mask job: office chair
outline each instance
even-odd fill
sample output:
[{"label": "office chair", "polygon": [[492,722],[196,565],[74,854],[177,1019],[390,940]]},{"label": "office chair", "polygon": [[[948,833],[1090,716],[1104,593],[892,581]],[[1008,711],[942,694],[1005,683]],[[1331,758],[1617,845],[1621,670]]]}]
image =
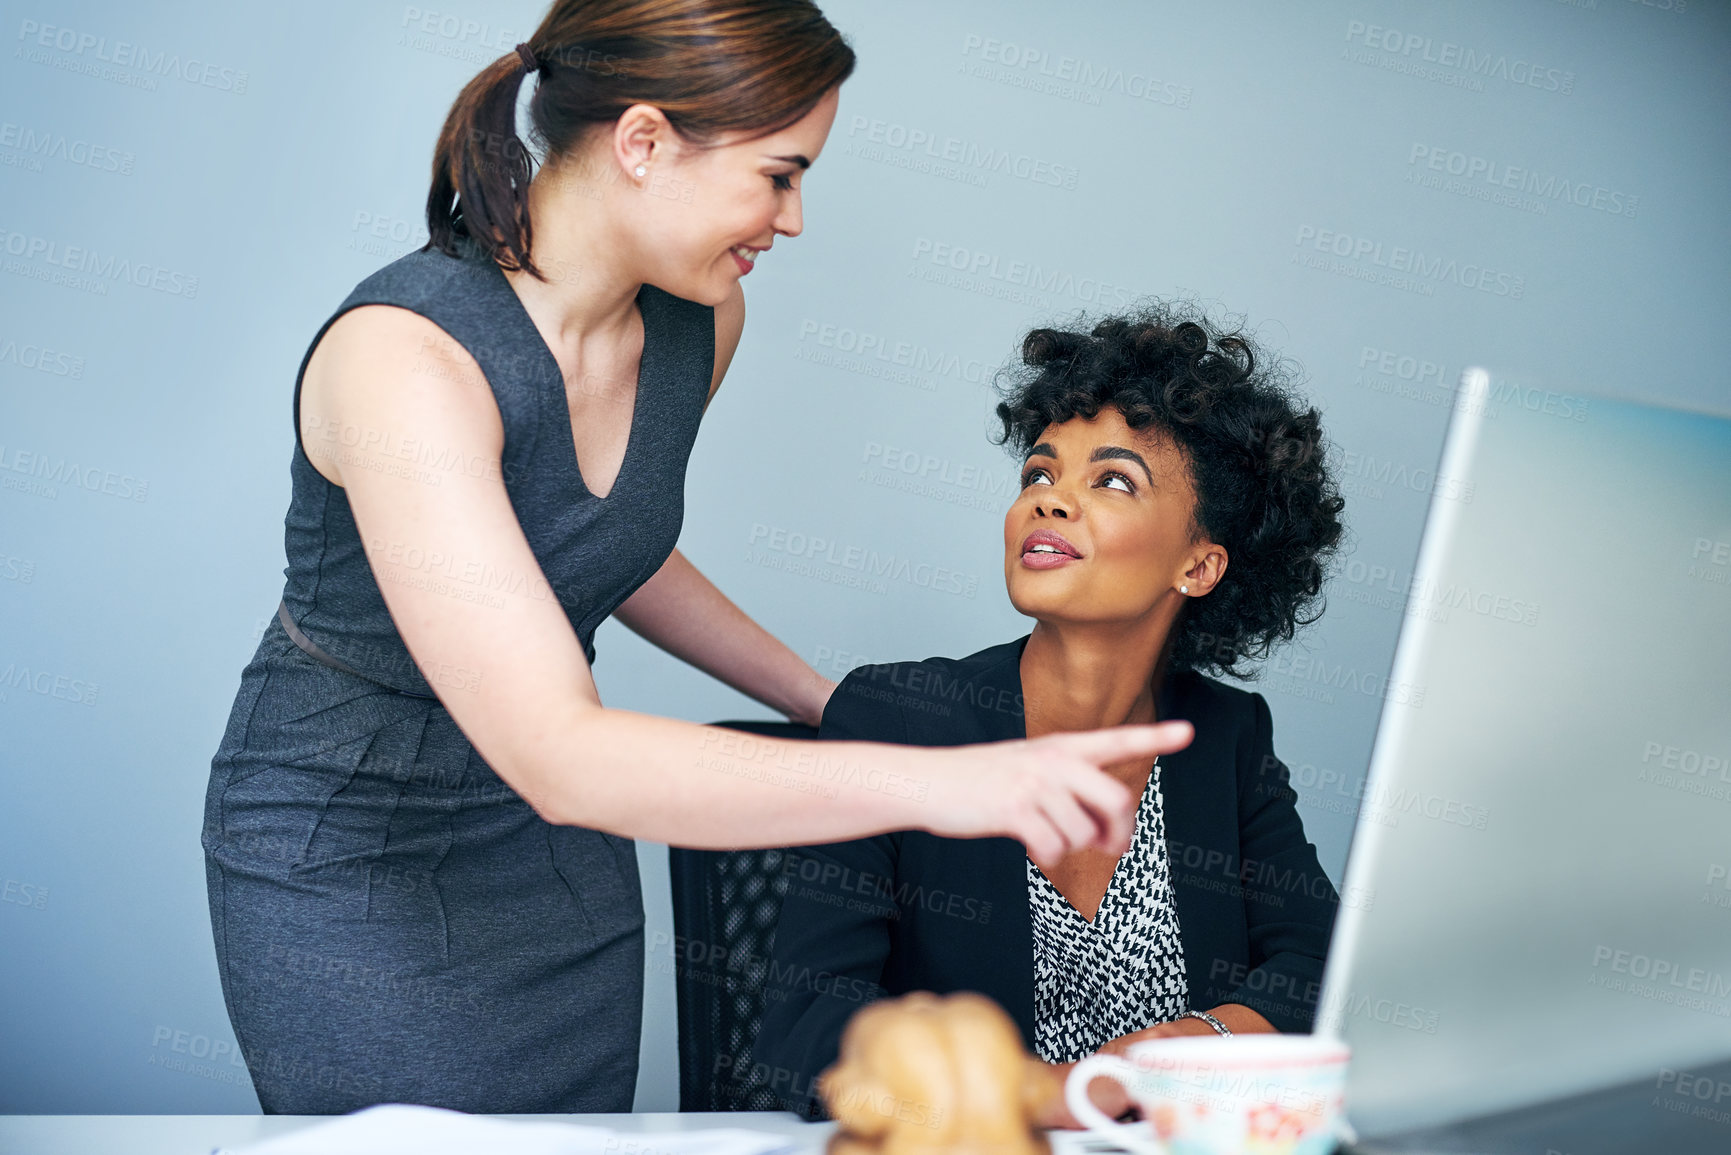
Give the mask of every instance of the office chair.
[{"label": "office chair", "polygon": [[[681,1111],[783,1110],[786,1105],[773,1092],[767,1072],[755,1071],[751,1053],[763,1016],[763,992],[777,919],[787,886],[781,850],[712,851],[669,848],[675,951]],[[715,725],[775,739],[810,740],[818,736],[815,727],[790,723],[727,721]]]}]

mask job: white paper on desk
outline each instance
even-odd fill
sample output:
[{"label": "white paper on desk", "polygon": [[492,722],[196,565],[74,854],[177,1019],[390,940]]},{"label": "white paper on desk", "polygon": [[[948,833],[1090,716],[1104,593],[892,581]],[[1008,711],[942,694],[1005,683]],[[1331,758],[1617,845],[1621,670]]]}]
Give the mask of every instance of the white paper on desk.
[{"label": "white paper on desk", "polygon": [[1052,1155],[1129,1155],[1127,1149],[1109,1140],[1085,1131],[1065,1130],[1054,1130],[1046,1133],[1051,1145]]},{"label": "white paper on desk", "polygon": [[430,1107],[382,1105],[235,1151],[217,1151],[212,1155],[780,1155],[797,1149],[786,1136],[739,1129],[718,1129],[684,1132],[621,1132],[605,1128],[559,1123],[533,1123],[492,1118]]}]

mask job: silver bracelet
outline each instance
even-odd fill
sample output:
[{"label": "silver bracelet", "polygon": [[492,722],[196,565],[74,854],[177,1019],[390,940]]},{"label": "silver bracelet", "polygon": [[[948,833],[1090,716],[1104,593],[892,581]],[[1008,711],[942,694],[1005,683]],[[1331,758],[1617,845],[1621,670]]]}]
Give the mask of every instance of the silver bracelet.
[{"label": "silver bracelet", "polygon": [[1178,1017],[1193,1017],[1201,1020],[1208,1024],[1219,1036],[1231,1036],[1232,1032],[1217,1018],[1206,1011],[1194,1010],[1188,1010]]}]

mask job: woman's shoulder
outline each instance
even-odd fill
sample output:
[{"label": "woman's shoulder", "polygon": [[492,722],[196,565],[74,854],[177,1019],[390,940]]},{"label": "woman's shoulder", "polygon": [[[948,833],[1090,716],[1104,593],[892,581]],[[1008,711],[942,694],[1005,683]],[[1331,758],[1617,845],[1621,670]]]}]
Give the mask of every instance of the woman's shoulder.
[{"label": "woman's shoulder", "polygon": [[[715,307],[678,296],[649,283],[643,283],[637,301],[647,327],[654,329],[684,367],[677,372],[688,375],[700,384],[700,396],[707,400],[714,382],[718,348],[723,348],[718,337],[718,311]],[[736,329],[731,334],[731,345],[737,345],[739,333]],[[744,312],[741,308],[737,319],[742,325]],[[732,356],[731,347],[726,347],[728,359]]]},{"label": "woman's shoulder", "polygon": [[694,320],[704,320],[712,323],[716,312],[716,307],[676,295],[655,285],[645,282],[641,288],[641,298],[662,308]]},{"label": "woman's shoulder", "polygon": [[[843,683],[872,683],[916,677],[982,677],[1016,665],[1027,639],[1023,637],[986,648],[964,657],[931,656],[922,660],[869,664],[854,667],[846,676]],[[1019,679],[1019,666],[1009,675]]]},{"label": "woman's shoulder", "polygon": [[349,301],[365,301],[369,303],[411,303],[421,301],[461,281],[475,277],[485,269],[475,259],[445,253],[435,248],[423,248],[412,251],[381,267],[360,281],[350,293]]},{"label": "woman's shoulder", "polygon": [[992,740],[998,730],[1015,731],[1023,725],[1019,660],[1025,636],[960,658],[936,656],[921,660],[863,665],[852,670],[834,691],[824,713],[822,736],[933,745]]},{"label": "woman's shoulder", "polygon": [[1273,721],[1269,705],[1260,693],[1208,677],[1193,669],[1173,674],[1168,680],[1171,693],[1162,696],[1162,718],[1191,721],[1196,733],[1190,747],[1172,761],[1188,764],[1235,767],[1239,793],[1268,789],[1264,778],[1280,765],[1273,751]]},{"label": "woman's shoulder", "polygon": [[1265,699],[1257,692],[1220,681],[1188,668],[1170,676],[1170,711],[1162,711],[1172,717],[1196,721],[1200,716],[1215,722],[1230,722],[1253,725],[1259,712],[1266,713],[1268,708]]},{"label": "woman's shoulder", "polygon": [[987,690],[1012,689],[1019,701],[1020,689],[1019,657],[1026,639],[1022,638],[987,648],[962,658],[935,656],[921,660],[862,665],[849,672],[838,689],[847,688],[857,695],[872,696],[874,691],[893,690],[902,696],[903,704],[911,704],[913,697],[941,702],[971,702]]}]

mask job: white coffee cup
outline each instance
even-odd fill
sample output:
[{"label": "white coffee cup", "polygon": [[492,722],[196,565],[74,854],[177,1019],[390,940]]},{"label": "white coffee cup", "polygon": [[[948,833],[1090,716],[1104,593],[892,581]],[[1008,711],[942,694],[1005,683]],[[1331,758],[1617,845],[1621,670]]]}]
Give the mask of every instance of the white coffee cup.
[{"label": "white coffee cup", "polygon": [[[1249,1149],[1274,1155],[1327,1155],[1344,1135],[1343,1091],[1350,1048],[1339,1040],[1307,1035],[1258,1034],[1226,1036],[1185,1036],[1144,1041],[1130,1046],[1127,1057],[1097,1054],[1077,1062],[1066,1082],[1066,1100],[1072,1114],[1093,1133],[1139,1155],[1232,1155]],[[1101,1075],[1119,1081],[1142,1112],[1143,1122],[1122,1125],[1106,1117],[1089,1099],[1088,1084]]]}]

